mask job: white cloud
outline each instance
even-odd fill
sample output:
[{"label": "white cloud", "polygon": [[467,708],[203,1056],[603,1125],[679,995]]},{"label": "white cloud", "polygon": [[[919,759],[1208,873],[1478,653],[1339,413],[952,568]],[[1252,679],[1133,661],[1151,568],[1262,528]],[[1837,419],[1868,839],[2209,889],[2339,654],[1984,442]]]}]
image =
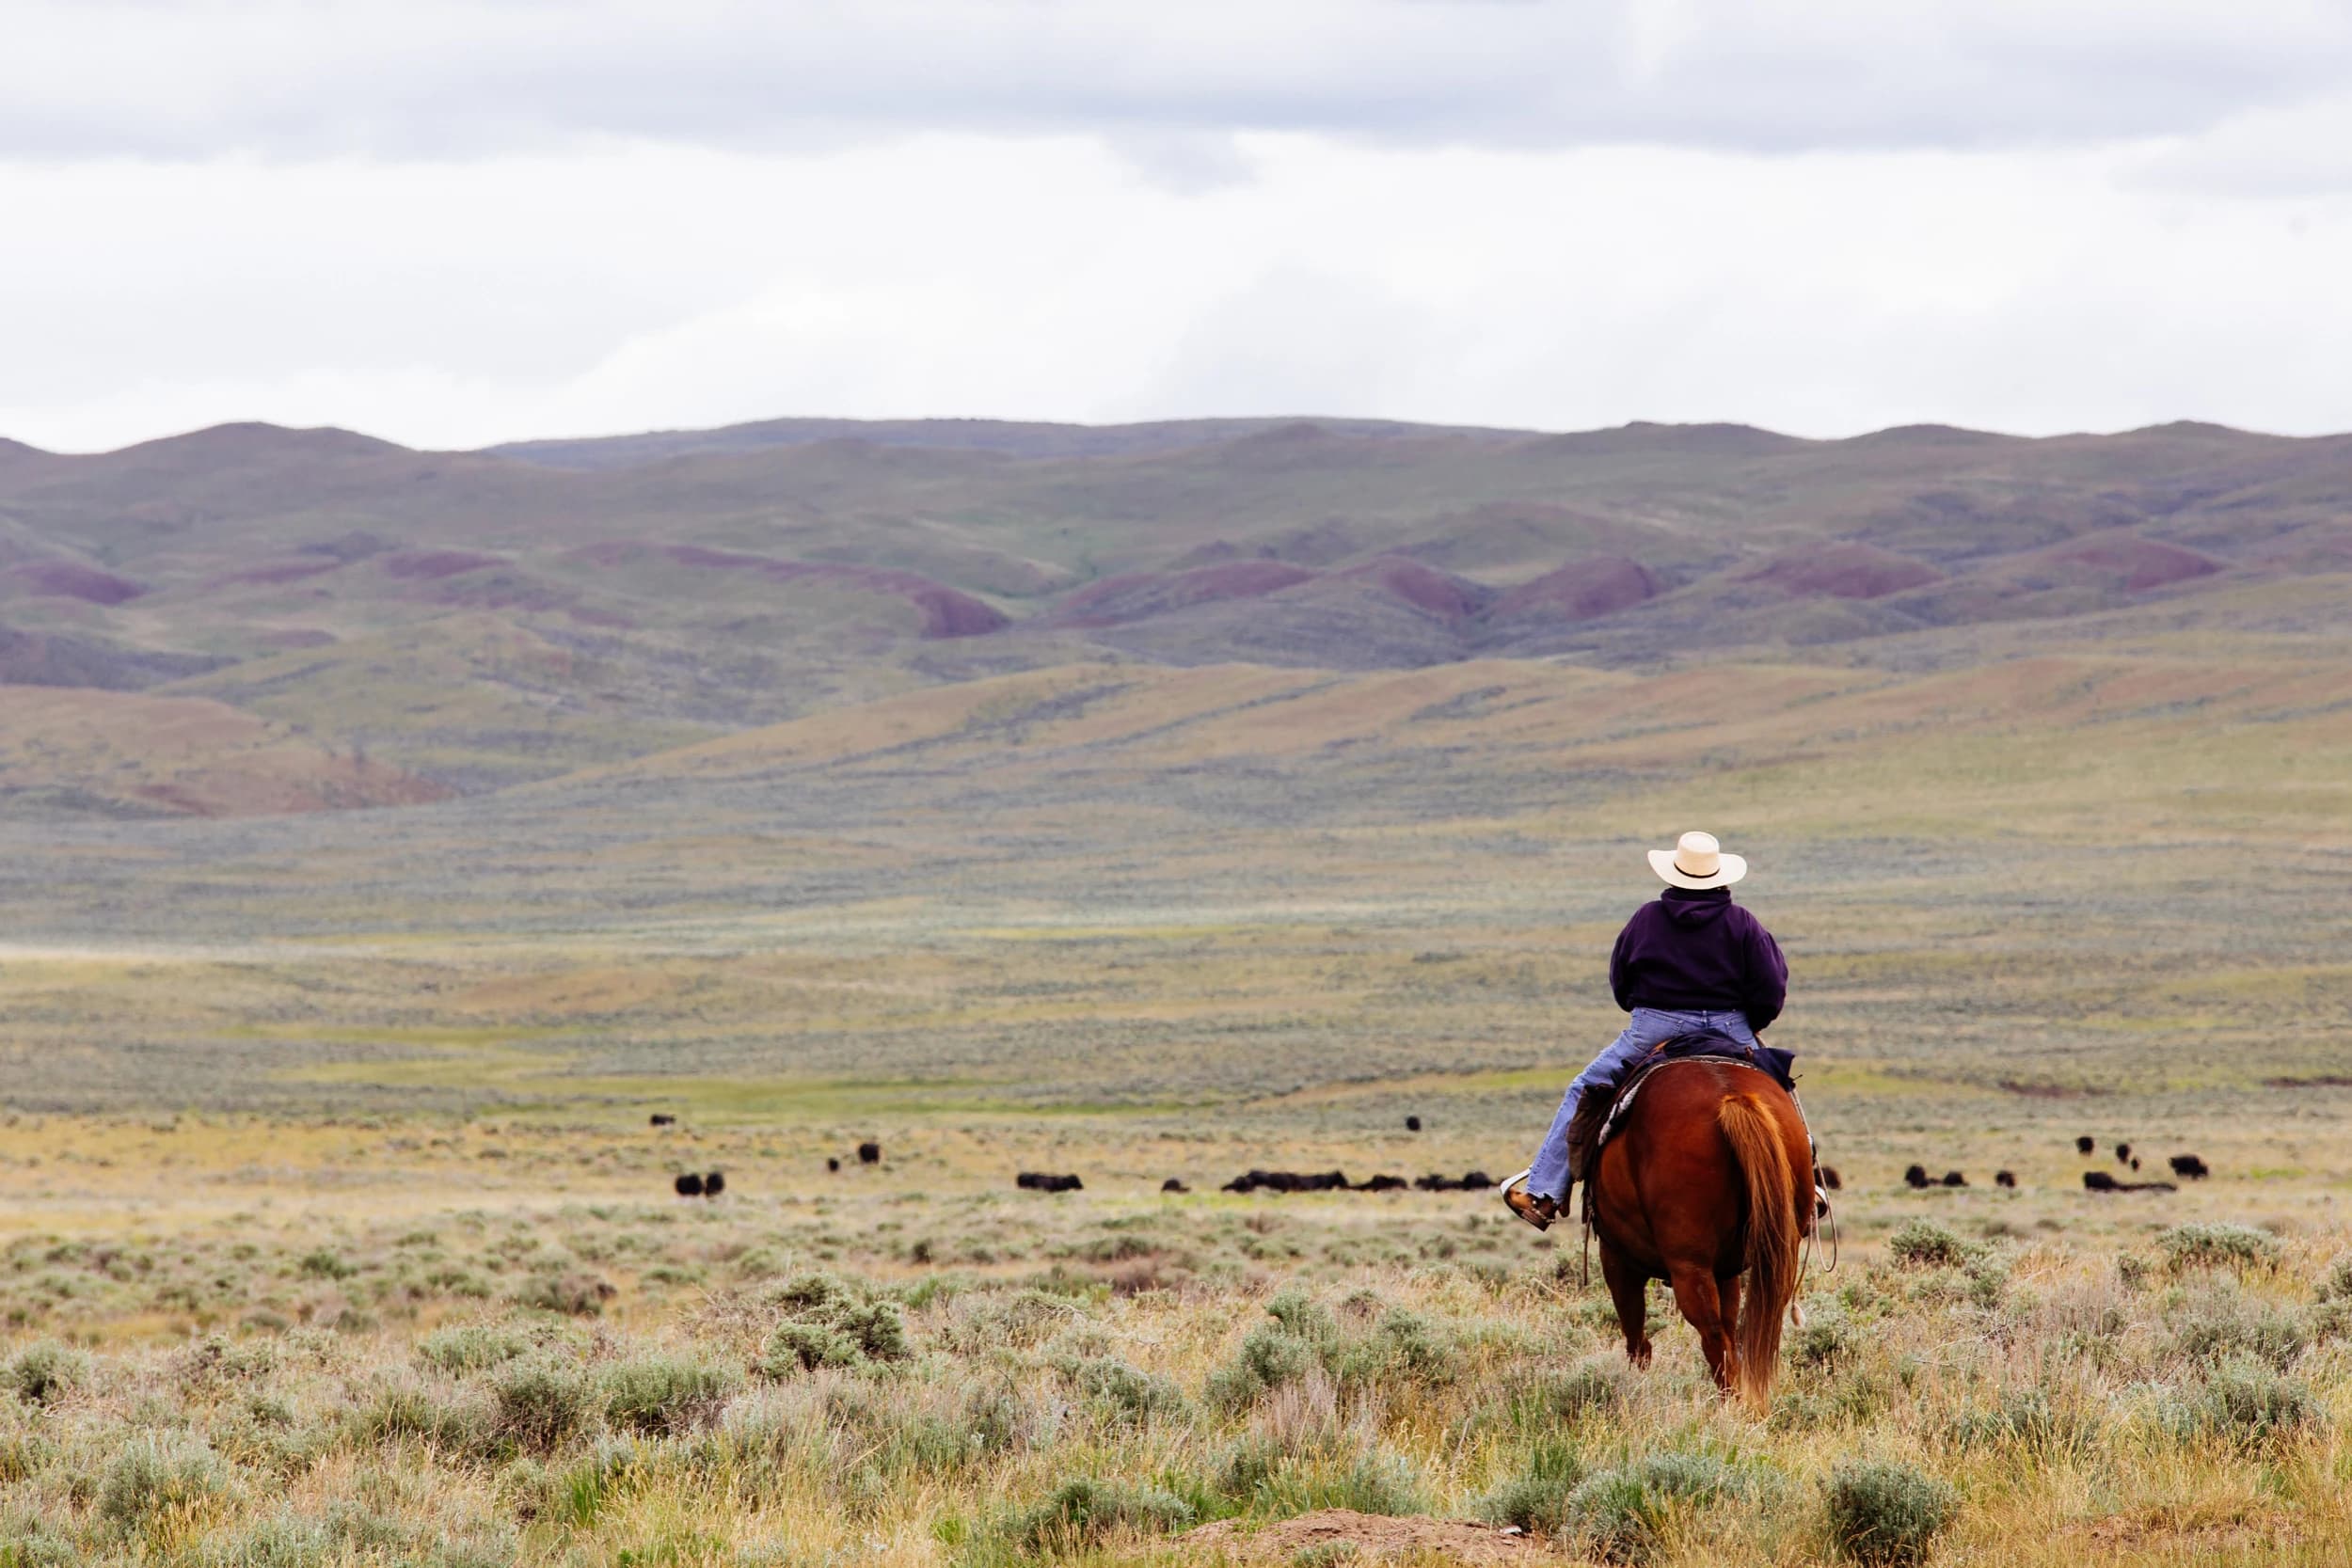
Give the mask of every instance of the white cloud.
[{"label": "white cloud", "polygon": [[1647,419],[1738,419],[1820,435],[1929,419],[2024,430],[2106,428],[2191,416],[2295,432],[2352,427],[2341,278],[2352,273],[2352,12],[2331,3],[2071,0],[1641,0],[1565,6],[1494,0],[1200,0],[1188,6],[1055,3],[422,0],[394,5],[12,0],[0,71],[0,433],[82,449],[238,417],[345,424],[427,445],[809,414],[1120,418],[1309,411],[1568,428]]},{"label": "white cloud", "polygon": [[1576,429],[1633,419],[1734,419],[1824,436],[1925,419],[2030,431],[2121,427],[2188,416],[2294,432],[2352,427],[2352,326],[2339,281],[2352,272],[2352,207],[2204,201],[2137,180],[2149,151],[1836,154],[1774,158],[1645,150],[1381,150],[1313,135],[1256,136],[1240,143],[1256,178],[1186,196],[1146,179],[1095,139],[944,136],[795,155],[645,150],[434,165],[0,166],[0,204],[39,238],[0,258],[0,432],[67,448],[99,447],[233,417],[345,424],[418,444],[473,445],[519,436],[711,423],[787,414],[998,416],[1092,420],[1245,413],[1330,413]]},{"label": "white cloud", "polygon": [[2243,109],[2342,88],[2352,71],[2352,15],[2319,0],[13,0],[0,62],[0,153],[53,158],[83,155],[447,158],[569,147],[608,137],[742,150],[930,132],[1150,134],[1302,131],[1378,140],[1555,147],[1633,141],[1730,150],[1989,145],[2192,133]]}]

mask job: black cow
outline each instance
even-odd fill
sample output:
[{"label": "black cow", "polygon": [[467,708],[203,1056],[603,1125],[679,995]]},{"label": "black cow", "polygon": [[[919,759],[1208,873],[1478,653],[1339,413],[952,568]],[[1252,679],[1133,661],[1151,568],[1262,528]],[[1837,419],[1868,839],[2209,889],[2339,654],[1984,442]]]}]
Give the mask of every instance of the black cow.
[{"label": "black cow", "polygon": [[1836,1168],[1829,1165],[1819,1165],[1816,1170],[1818,1186],[1830,1191],[1842,1191],[1842,1179]]},{"label": "black cow", "polygon": [[842,1168],[840,1159],[836,1157],[827,1157],[826,1167],[829,1172],[837,1173]]},{"label": "black cow", "polygon": [[1406,1129],[1409,1132],[1417,1132],[1422,1130],[1422,1118],[1416,1115],[1406,1117],[1405,1123]]},{"label": "black cow", "polygon": [[1941,1180],[1941,1185],[1949,1188],[1966,1187],[1968,1183],[1963,1174],[1955,1170],[1947,1172]]},{"label": "black cow", "polygon": [[2200,1156],[2192,1153],[2170,1156],[2169,1165],[2174,1174],[2187,1180],[2201,1180],[2210,1176],[2210,1169]]},{"label": "black cow", "polygon": [[860,1164],[868,1165],[877,1164],[882,1161],[882,1148],[878,1142],[867,1141],[859,1145],[856,1152]]},{"label": "black cow", "polygon": [[2141,1163],[2138,1157],[2135,1156],[2130,1159],[2129,1164],[2130,1167],[2134,1172],[2137,1172],[2140,1168]]},{"label": "black cow", "polygon": [[1016,1185],[1021,1188],[1054,1193],[1083,1191],[1083,1183],[1077,1175],[1036,1172],[1022,1172],[1017,1175]]},{"label": "black cow", "polygon": [[723,1172],[714,1170],[706,1174],[703,1180],[703,1196],[707,1197],[716,1197],[725,1191],[726,1180]]},{"label": "black cow", "polygon": [[2132,1156],[2132,1146],[2127,1142],[2118,1142],[2115,1146],[2115,1156],[2120,1164],[2128,1164]]},{"label": "black cow", "polygon": [[1491,1177],[1483,1171],[1473,1170],[1464,1175],[1459,1183],[1460,1191],[1478,1191],[1491,1189],[1496,1184]]},{"label": "black cow", "polygon": [[2178,1190],[2176,1184],[2169,1181],[2121,1182],[2105,1171],[2092,1170],[2084,1172],[2084,1186],[2091,1192],[2174,1192]]},{"label": "black cow", "polygon": [[650,1115],[649,1125],[656,1128],[668,1127],[675,1124],[676,1118],[674,1115],[659,1113]]},{"label": "black cow", "polygon": [[1180,1178],[1168,1178],[1162,1183],[1161,1191],[1165,1194],[1185,1194],[1191,1190]]},{"label": "black cow", "polygon": [[1252,1169],[1223,1187],[1227,1192],[1247,1193],[1263,1190],[1279,1193],[1347,1191],[1351,1185],[1343,1172],[1308,1173],[1258,1169]]},{"label": "black cow", "polygon": [[2017,1182],[2014,1174],[2010,1171],[2005,1169],[1997,1172],[1994,1179],[1996,1186],[2007,1189],[2016,1188]]},{"label": "black cow", "polygon": [[1913,1189],[1923,1189],[1931,1185],[1931,1180],[1924,1166],[1916,1164],[1907,1166],[1903,1179],[1906,1184]]},{"label": "black cow", "polygon": [[1358,1185],[1356,1190],[1367,1192],[1389,1192],[1406,1190],[1409,1184],[1405,1179],[1392,1175],[1377,1175]]},{"label": "black cow", "polygon": [[2078,1153],[2087,1156],[2095,1153],[2096,1140],[2091,1135],[2080,1135],[2074,1140]]},{"label": "black cow", "polygon": [[698,1197],[704,1194],[704,1178],[697,1173],[687,1173],[676,1176],[674,1185],[677,1196],[684,1197]]}]

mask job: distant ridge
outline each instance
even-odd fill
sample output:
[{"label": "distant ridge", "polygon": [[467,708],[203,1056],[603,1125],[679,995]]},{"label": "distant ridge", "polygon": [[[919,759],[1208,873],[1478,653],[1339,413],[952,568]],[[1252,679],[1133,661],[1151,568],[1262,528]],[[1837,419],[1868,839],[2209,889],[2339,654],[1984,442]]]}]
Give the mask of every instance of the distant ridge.
[{"label": "distant ridge", "polygon": [[748,451],[844,439],[865,440],[882,445],[999,453],[1018,457],[1093,457],[1170,451],[1304,427],[1333,435],[1361,437],[1454,436],[1503,441],[1524,437],[1529,432],[1367,420],[1279,418],[1210,419],[1104,425],[964,419],[875,420],[820,418],[781,419],[704,430],[677,430],[599,437],[534,439],[486,447],[484,451],[550,467],[593,470],[630,467],[688,455]]},{"label": "distant ridge", "polygon": [[[909,693],[1077,663],[1410,671],[1478,660],[1566,660],[1594,668],[1961,659],[2026,634],[2096,637],[2123,611],[2172,632],[2343,641],[2351,627],[2325,574],[2352,571],[2352,436],[2296,441],[2184,422],[2125,434],[2025,438],[1924,424],[1823,441],[1724,422],[1551,433],[1292,417],[1091,426],[1028,421],[798,420],[461,452],[417,451],[346,430],[234,422],[87,455],[0,443],[0,687],[104,688],[210,702],[266,723],[268,768],[215,764],[202,811],[237,811],[237,789],[274,802],[378,803],[396,774],[465,795]],[[136,705],[115,705],[122,720],[70,764],[19,771],[117,804],[103,746],[149,750]],[[27,759],[65,743],[64,705],[19,705]]]}]

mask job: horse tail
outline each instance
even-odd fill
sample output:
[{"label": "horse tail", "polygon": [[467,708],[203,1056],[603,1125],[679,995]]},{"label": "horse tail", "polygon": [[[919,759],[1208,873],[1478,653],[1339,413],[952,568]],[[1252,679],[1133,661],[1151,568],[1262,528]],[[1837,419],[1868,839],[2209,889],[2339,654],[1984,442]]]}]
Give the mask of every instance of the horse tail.
[{"label": "horse tail", "polygon": [[1747,1278],[1736,1330],[1740,1393],[1758,1408],[1767,1402],[1776,1374],[1783,1321],[1795,1291],[1799,1275],[1801,1243],[1791,1164],[1774,1120],[1757,1098],[1745,1093],[1729,1096],[1719,1107],[1718,1121],[1745,1180],[1748,1215],[1745,1264]]}]

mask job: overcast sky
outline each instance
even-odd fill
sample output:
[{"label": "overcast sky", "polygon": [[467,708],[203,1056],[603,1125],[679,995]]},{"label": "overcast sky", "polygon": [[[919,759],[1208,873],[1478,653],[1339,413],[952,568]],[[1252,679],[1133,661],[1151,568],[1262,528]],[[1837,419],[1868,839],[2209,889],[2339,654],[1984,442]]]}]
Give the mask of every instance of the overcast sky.
[{"label": "overcast sky", "polygon": [[2198,418],[2293,434],[2352,429],[2352,15],[2344,0],[878,0],[538,4],[538,0],[0,0],[0,436],[87,451],[233,419],[338,424],[434,447],[803,415],[961,415],[1106,420],[1219,414],[1326,413],[1553,428],[1724,418],[1821,436],[1930,420],[2037,434]]}]

